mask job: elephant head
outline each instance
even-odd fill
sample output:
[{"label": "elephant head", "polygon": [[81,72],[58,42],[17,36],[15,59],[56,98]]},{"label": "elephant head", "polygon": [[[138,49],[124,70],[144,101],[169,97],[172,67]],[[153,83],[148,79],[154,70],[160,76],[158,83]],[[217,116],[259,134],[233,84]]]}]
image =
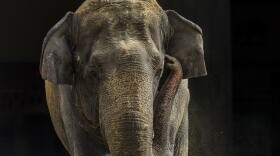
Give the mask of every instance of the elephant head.
[{"label": "elephant head", "polygon": [[168,111],[171,102],[177,90],[181,80],[193,77],[206,75],[203,52],[202,32],[198,26],[172,11],[163,11],[155,0],[140,1],[100,1],[88,0],[74,13],[70,12],[50,30],[44,41],[40,69],[42,78],[54,84],[73,86],[76,103],[80,113],[89,121],[100,126],[102,136],[107,144],[112,155],[151,155],[154,144],[163,145],[167,138],[164,131],[168,130],[167,122],[170,117]]}]

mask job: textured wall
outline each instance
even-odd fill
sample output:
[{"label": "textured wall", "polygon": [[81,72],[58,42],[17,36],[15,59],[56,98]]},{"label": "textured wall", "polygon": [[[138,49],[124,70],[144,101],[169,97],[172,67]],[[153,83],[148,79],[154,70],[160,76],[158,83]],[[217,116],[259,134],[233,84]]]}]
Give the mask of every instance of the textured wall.
[{"label": "textured wall", "polygon": [[208,73],[206,77],[190,79],[190,84],[191,100],[189,108],[190,132],[189,156],[231,156],[231,80],[230,76],[231,71],[230,48],[230,4],[229,0],[172,0],[174,1],[161,0],[160,3],[166,9],[171,9],[175,10],[180,14],[198,24],[203,29],[205,57]]}]

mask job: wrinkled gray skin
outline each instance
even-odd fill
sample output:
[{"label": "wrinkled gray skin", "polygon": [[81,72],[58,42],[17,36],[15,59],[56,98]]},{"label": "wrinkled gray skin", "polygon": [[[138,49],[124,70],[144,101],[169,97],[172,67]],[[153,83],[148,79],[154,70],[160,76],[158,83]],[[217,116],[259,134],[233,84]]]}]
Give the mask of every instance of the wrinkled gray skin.
[{"label": "wrinkled gray skin", "polygon": [[163,11],[155,0],[112,0],[108,1],[88,0],[74,13],[70,12],[50,30],[44,41],[40,70],[46,86],[46,93],[48,106],[55,129],[61,141],[71,155],[76,156],[100,156],[107,155],[118,156],[187,155],[188,147],[188,129],[187,106],[189,99],[188,78],[206,75],[202,44],[201,30],[198,26],[182,17],[173,11]]}]

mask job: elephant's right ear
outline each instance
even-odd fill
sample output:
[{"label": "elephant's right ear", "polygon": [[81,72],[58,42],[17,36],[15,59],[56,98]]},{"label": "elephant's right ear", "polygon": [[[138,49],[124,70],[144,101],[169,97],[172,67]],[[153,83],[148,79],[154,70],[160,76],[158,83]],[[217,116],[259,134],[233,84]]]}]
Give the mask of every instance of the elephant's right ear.
[{"label": "elephant's right ear", "polygon": [[73,84],[73,64],[71,38],[71,31],[73,20],[74,13],[70,12],[68,12],[48,33],[44,40],[42,50],[40,66],[40,72],[43,79],[57,84]]}]

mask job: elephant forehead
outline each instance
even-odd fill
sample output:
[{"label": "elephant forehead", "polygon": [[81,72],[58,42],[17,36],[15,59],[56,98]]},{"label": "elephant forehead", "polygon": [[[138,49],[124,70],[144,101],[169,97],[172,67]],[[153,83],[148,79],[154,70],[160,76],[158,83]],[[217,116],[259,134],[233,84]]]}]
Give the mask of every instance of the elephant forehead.
[{"label": "elephant forehead", "polygon": [[154,7],[143,2],[137,3],[110,3],[88,13],[83,15],[81,18],[81,26],[82,32],[86,34],[91,36],[95,36],[94,34],[101,32],[103,36],[110,37],[118,37],[116,38],[123,37],[138,36],[142,38],[142,39],[146,39],[149,32],[153,27],[158,27],[160,20],[161,12],[160,8]]}]

